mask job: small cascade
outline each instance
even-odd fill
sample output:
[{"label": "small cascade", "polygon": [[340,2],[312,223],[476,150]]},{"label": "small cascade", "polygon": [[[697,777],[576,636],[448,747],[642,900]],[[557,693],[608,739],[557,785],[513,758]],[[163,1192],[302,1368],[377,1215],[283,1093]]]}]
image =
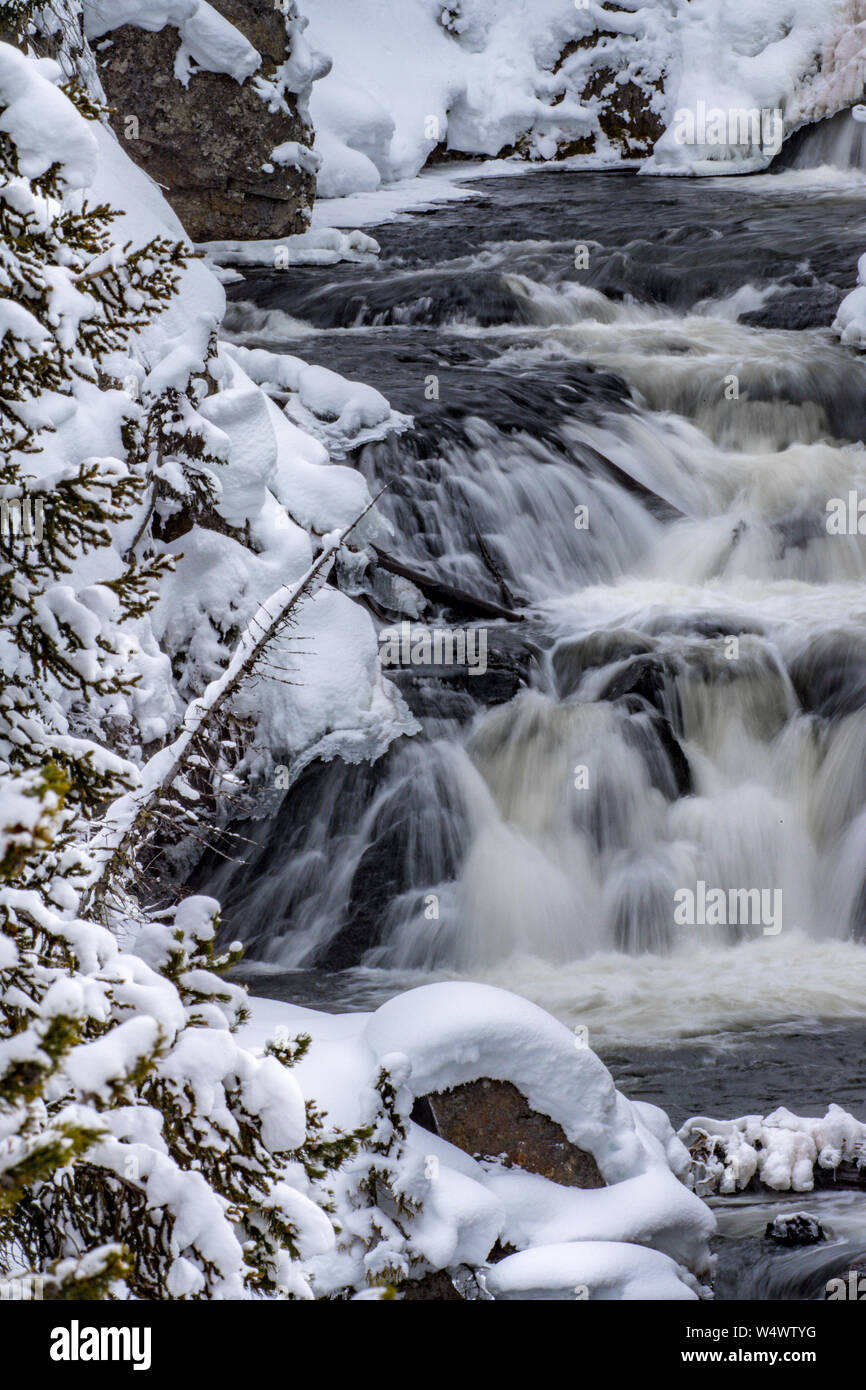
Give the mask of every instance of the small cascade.
[{"label": "small cascade", "polygon": [[[609,1032],[636,1027],[646,1036],[811,1016],[855,1017],[866,986],[866,548],[855,503],[866,496],[866,364],[827,334],[825,309],[845,292],[839,262],[862,252],[862,224],[828,195],[808,203],[774,180],[695,192],[689,181],[633,180],[633,238],[625,242],[605,176],[550,173],[484,183],[483,218],[474,201],[380,229],[381,263],[288,274],[257,272],[236,289],[228,325],[239,341],[302,354],[376,385],[415,420],[414,431],[365,446],[355,458],[393,528],[392,552],[406,564],[486,601],[521,609],[523,623],[474,620],[498,666],[496,680],[431,667],[395,673],[424,728],[373,765],[309,767],[275,819],[239,827],[253,843],[243,866],[204,864],[197,884],[221,897],[227,928],[268,969],[362,972],[366,981],[468,973],[531,995],[563,1017]],[[863,162],[866,130],[845,113],[791,141],[786,159]],[[383,628],[408,617],[397,586],[376,589],[371,608]],[[468,619],[431,605],[419,619],[430,629]]]},{"label": "small cascade", "polygon": [[858,170],[866,174],[866,123],[855,118],[849,109],[794,133],[774,162],[773,169],[787,168],[801,170],[828,167],[845,170]]}]

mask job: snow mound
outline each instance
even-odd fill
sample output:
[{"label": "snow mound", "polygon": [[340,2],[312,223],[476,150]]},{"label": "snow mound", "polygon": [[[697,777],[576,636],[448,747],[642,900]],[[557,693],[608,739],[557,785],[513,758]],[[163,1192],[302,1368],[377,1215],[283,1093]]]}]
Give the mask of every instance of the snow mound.
[{"label": "snow mound", "polygon": [[866,1125],[833,1103],[823,1118],[800,1117],[781,1107],[765,1118],[753,1115],[726,1121],[697,1116],[687,1121],[678,1135],[690,1151],[696,1166],[696,1188],[703,1193],[734,1194],[754,1182],[777,1191],[811,1191],[815,1184],[815,1168],[834,1173],[842,1165],[853,1165],[857,1171],[866,1169]]},{"label": "snow mound", "polygon": [[439,144],[468,153],[494,156],[523,137],[541,158],[554,154],[557,142],[582,136],[592,125],[591,113],[565,95],[552,70],[567,43],[593,28],[585,12],[560,0],[533,0],[531,19],[522,0],[465,0],[447,7],[432,0],[401,0],[398,13],[382,0],[318,0],[310,15],[310,40],[334,59],[331,74],[315,87],[310,107],[317,133],[316,148],[323,157],[319,196],[330,198],[377,188],[381,183],[414,176]]},{"label": "snow mound", "polygon": [[327,368],[308,364],[301,359],[285,354],[274,354],[268,350],[226,345],[225,350],[252,380],[280,405],[286,417],[313,439],[317,439],[327,450],[332,459],[342,458],[351,451],[393,433],[402,433],[411,426],[411,418],[393,410],[385,397],[372,386],[350,380]]},{"label": "snow mound", "polygon": [[656,1251],[608,1241],[597,1241],[591,1244],[556,1244],[511,1255],[493,1268],[485,1277],[486,1289],[498,1300],[524,1300],[582,1301],[586,1300],[661,1301],[696,1300],[699,1286],[696,1280],[666,1256]]},{"label": "snow mound", "polygon": [[[585,1298],[696,1298],[705,1292],[699,1282],[710,1270],[708,1240],[716,1226],[712,1214],[684,1182],[689,1160],[664,1114],[653,1106],[631,1103],[617,1091],[605,1065],[564,1026],[529,1001],[490,986],[457,982],[424,985],[390,1000],[373,1013],[333,1016],[275,1001],[251,999],[251,1019],[239,1036],[244,1046],[261,1050],[274,1032],[310,1034],[313,1046],[295,1068],[300,1087],[343,1129],[370,1122],[377,1075],[386,1070],[395,1088],[397,1108],[408,1128],[397,1181],[415,1205],[399,1241],[393,1236],[387,1258],[405,1271],[484,1266],[497,1239],[521,1250],[484,1274],[493,1297],[575,1298],[575,1286],[586,1286]],[[493,1161],[480,1161],[407,1119],[417,1098],[483,1078],[513,1082],[533,1108],[557,1122],[573,1143],[593,1155],[608,1186],[590,1190],[562,1186],[544,1177]],[[362,1283],[387,1261],[385,1252],[365,1258],[362,1244],[347,1243],[313,1263],[311,1278],[320,1293]]]},{"label": "snow mound", "polygon": [[208,261],[221,266],[250,266],[276,268],[312,265],[332,265],[341,262],[371,262],[378,256],[380,248],[375,239],[358,230],[345,231],[334,228],[321,227],[297,235],[276,240],[238,241],[219,241],[203,243],[201,247]]},{"label": "snow mound", "polygon": [[833,327],[846,345],[866,351],[866,254],[858,262],[858,285],[843,301],[839,308]]}]

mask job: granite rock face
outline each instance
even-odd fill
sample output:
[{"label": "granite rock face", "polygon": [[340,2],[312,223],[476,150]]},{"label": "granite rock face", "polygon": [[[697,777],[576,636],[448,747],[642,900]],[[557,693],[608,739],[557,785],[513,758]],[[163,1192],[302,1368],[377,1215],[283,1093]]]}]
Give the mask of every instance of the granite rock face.
[{"label": "granite rock face", "polygon": [[[193,69],[185,87],[175,74],[175,61],[182,42],[178,30],[168,25],[155,33],[127,24],[94,41],[99,76],[110,104],[112,127],[131,159],[160,184],[193,241],[272,238],[295,234],[306,230],[316,190],[316,156],[312,153],[313,131],[306,106],[310,85],[326,65],[307,64],[309,83],[292,82],[300,91],[287,90],[278,70],[288,62],[303,75],[304,63],[297,63],[293,48],[302,42],[299,23],[287,23],[284,13],[266,0],[215,0],[215,8],[248,39],[261,56],[259,71],[241,82],[227,73]],[[288,143],[301,147],[294,155],[302,167],[274,163],[271,152]]]}]

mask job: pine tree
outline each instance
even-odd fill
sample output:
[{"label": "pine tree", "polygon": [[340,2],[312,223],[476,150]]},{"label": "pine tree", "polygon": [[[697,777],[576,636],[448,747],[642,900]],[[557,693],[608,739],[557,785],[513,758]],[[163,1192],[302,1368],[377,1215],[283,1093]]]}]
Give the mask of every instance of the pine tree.
[{"label": "pine tree", "polygon": [[[132,414],[127,458],[95,459],[51,473],[44,470],[45,402],[60,399],[75,407],[83,387],[111,390],[101,365],[169,301],[189,251],[159,238],[140,248],[112,242],[112,210],[88,206],[63,158],[21,161],[12,119],[0,143],[0,484],[7,498],[33,492],[48,504],[44,537],[12,536],[0,561],[0,1186],[0,1273],[44,1276],[47,1297],[177,1297],[312,1296],[301,1262],[334,1244],[327,1176],[355,1153],[366,1136],[330,1133],[314,1108],[307,1109],[290,1069],[299,1049],[279,1047],[258,1058],[236,1042],[245,995],[218,977],[237,955],[214,956],[217,904],[196,897],[143,927],[133,955],[105,927],[81,916],[81,887],[93,870],[82,836],[87,820],[136,781],[137,769],[109,746],[112,709],[128,689],[129,620],[146,610],[166,560],[129,554],[123,574],[76,588],[76,573],[111,546],[115,530],[160,474],[146,468],[132,438],[186,450],[188,414],[178,391],[150,403],[144,424]],[[20,54],[0,44],[0,89],[31,82],[30,110],[58,93]],[[90,99],[68,106],[70,140],[86,152],[85,120],[95,115]]]}]

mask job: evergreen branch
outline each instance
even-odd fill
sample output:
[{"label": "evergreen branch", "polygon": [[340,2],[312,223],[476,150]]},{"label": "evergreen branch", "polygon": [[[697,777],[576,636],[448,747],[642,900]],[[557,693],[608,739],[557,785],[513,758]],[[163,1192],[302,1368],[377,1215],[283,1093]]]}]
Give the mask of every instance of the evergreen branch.
[{"label": "evergreen branch", "polygon": [[165,748],[156,753],[142,769],[142,786],[135,791],[119,797],[107,811],[103,830],[91,841],[91,852],[98,861],[85,892],[84,908],[97,911],[110,878],[132,854],[157,803],[179,775],[185,772],[200,736],[213,728],[240,688],[252,674],[269,645],[290,620],[301,600],[323,584],[345,540],[375,505],[381,495],[381,490],[348,526],[326,538],[320,554],[297,583],[280,587],[255,613],[240,638],[225,672],[187,707],[181,733]]}]

